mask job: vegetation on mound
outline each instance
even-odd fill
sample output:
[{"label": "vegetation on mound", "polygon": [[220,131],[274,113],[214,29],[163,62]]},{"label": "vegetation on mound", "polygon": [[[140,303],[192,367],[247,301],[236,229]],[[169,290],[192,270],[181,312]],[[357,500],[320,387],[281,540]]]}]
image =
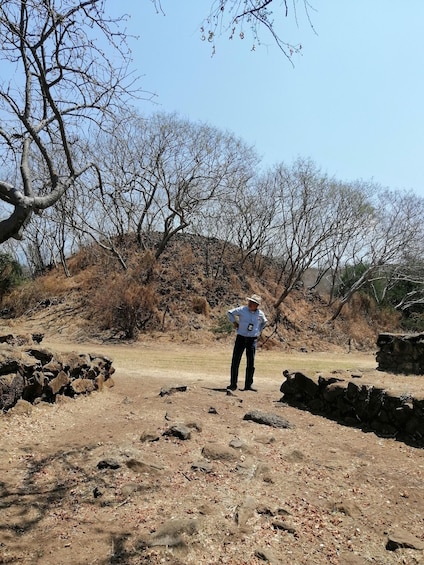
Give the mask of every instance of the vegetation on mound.
[{"label": "vegetation on mound", "polygon": [[[142,251],[128,239],[126,246],[126,270],[108,253],[95,246],[87,246],[68,260],[68,274],[56,267],[12,290],[5,295],[2,303],[3,317],[24,319],[35,313],[45,313],[47,309],[72,310],[75,318],[82,318],[87,335],[96,335],[104,339],[135,339],[141,334],[162,334],[174,339],[198,342],[221,339],[231,334],[232,326],[227,323],[226,312],[233,305],[242,304],[250,293],[255,292],[263,297],[263,308],[270,322],[261,339],[263,347],[304,348],[322,350],[332,346],[347,347],[351,344],[360,349],[374,348],[379,331],[395,331],[400,329],[400,317],[398,313],[379,307],[370,297],[359,294],[353,296],[336,320],[331,320],[332,310],[324,291],[312,290],[300,282],[281,305],[275,306],[280,274],[278,264],[261,257],[258,269],[258,257],[240,260],[240,250],[218,240],[181,234],[173,240],[158,260],[148,251]],[[62,316],[56,315],[57,322],[63,324]]]}]

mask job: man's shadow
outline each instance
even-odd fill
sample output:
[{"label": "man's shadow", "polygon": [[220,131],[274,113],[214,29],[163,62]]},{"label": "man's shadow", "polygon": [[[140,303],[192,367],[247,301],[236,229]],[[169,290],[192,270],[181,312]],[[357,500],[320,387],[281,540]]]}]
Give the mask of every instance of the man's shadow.
[{"label": "man's shadow", "polygon": [[200,388],[207,390],[216,392],[220,392],[225,393],[230,396],[230,395],[234,395],[235,392],[238,392],[236,391],[232,391],[226,388],[227,387],[222,388],[220,387],[209,387],[203,386]]}]

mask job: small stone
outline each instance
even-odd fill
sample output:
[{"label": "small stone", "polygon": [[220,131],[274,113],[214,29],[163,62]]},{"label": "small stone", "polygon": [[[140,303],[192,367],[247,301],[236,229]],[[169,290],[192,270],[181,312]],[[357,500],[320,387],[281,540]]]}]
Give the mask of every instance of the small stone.
[{"label": "small stone", "polygon": [[191,469],[197,471],[201,471],[206,473],[210,473],[212,471],[213,467],[211,463],[207,461],[198,461],[200,462],[196,462],[191,465]]},{"label": "small stone", "polygon": [[190,430],[187,426],[180,424],[172,426],[163,433],[164,436],[172,436],[182,440],[187,440],[191,438],[191,434]]},{"label": "small stone", "polygon": [[221,460],[234,461],[238,459],[238,456],[234,449],[214,443],[212,443],[203,447],[202,451],[202,455],[207,459],[212,460]]},{"label": "small stone", "polygon": [[144,431],[140,436],[140,441],[144,443],[147,442],[154,442],[159,440],[159,436],[157,433],[153,432]]},{"label": "small stone", "polygon": [[276,529],[285,531],[289,533],[294,534],[296,533],[296,529],[285,522],[279,521],[278,522],[277,520],[272,522],[272,526]]},{"label": "small stone", "polygon": [[186,392],[188,388],[186,385],[176,385],[178,386],[174,386],[163,388],[162,388],[160,392],[160,396],[165,396],[173,394],[177,392]]},{"label": "small stone", "polygon": [[121,465],[116,461],[111,459],[106,459],[99,461],[97,464],[97,468],[100,469],[116,469],[120,468]]}]

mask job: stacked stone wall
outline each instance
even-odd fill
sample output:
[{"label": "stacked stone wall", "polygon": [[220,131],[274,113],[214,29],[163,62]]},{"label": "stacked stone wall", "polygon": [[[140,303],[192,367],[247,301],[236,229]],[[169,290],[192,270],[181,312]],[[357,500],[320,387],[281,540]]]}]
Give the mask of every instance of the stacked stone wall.
[{"label": "stacked stone wall", "polygon": [[378,336],[377,343],[378,351],[376,357],[379,370],[392,373],[414,375],[424,375],[424,333],[410,335],[406,335],[386,333],[382,333]]},{"label": "stacked stone wall", "polygon": [[307,376],[300,372],[291,373],[284,371],[285,380],[281,385],[280,390],[283,394],[281,401],[337,421],[343,424],[360,428],[364,431],[371,431],[382,437],[391,437],[417,447],[424,447],[424,395],[395,394],[379,387],[364,383],[362,377],[348,372],[340,372],[337,376],[325,377],[321,375]]},{"label": "stacked stone wall", "polygon": [[102,355],[93,354],[63,353],[57,353],[38,345],[43,338],[38,334],[34,336],[16,336],[12,335],[0,336],[0,411],[6,412],[20,400],[24,400],[33,403],[44,401],[52,403],[56,401],[58,397],[74,397],[81,394],[87,394],[105,387],[111,387],[114,383],[112,377],[115,371],[112,365],[112,360]]}]

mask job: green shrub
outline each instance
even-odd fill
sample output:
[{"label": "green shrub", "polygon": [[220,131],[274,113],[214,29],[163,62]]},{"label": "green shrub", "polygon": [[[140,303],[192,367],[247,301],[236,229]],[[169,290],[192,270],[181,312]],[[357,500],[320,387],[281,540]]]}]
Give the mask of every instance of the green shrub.
[{"label": "green shrub", "polygon": [[0,299],[2,299],[4,295],[12,289],[18,286],[22,283],[24,279],[22,269],[19,263],[12,258],[9,254],[0,254]]},{"label": "green shrub", "polygon": [[218,318],[216,327],[213,327],[211,331],[216,334],[231,334],[234,330],[233,324],[229,321],[227,316],[226,315],[222,315],[222,316]]},{"label": "green shrub", "polygon": [[414,313],[407,317],[403,317],[401,321],[401,327],[406,331],[412,333],[420,333],[424,332],[424,313]]}]

